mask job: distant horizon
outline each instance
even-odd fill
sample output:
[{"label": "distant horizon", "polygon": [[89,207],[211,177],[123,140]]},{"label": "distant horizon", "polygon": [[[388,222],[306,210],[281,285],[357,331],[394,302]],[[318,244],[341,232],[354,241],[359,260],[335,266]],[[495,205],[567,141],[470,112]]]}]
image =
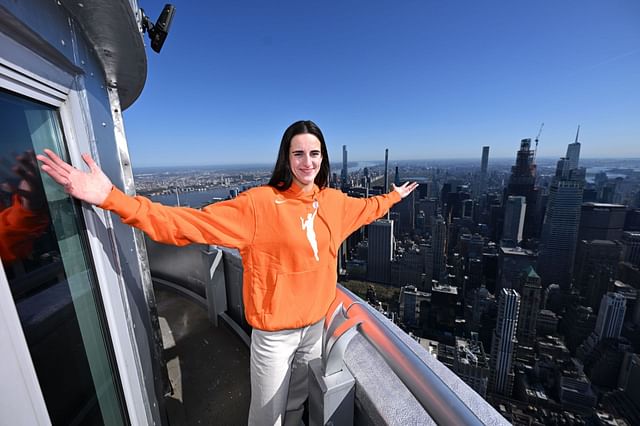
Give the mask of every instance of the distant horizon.
[{"label": "distant horizon", "polygon": [[[143,165],[137,166],[132,162],[132,166],[135,172],[145,169],[168,168],[174,169],[189,168],[229,168],[240,167],[247,168],[251,167],[262,168],[272,168],[275,163],[275,158],[273,163],[266,162],[262,163],[249,162],[245,163],[220,163],[184,164],[169,164]],[[397,159],[389,160],[390,164],[425,162],[459,162],[472,163],[477,161],[480,168],[481,157],[464,157],[460,158],[439,158],[417,159]],[[640,162],[640,157],[581,157],[580,162],[586,161],[590,162],[599,161],[636,161]],[[516,155],[512,157],[489,157],[489,166],[493,162],[497,162],[502,163],[511,161],[515,163]],[[384,163],[384,159],[376,160],[361,160],[355,159],[347,161],[349,164],[360,163],[373,163],[380,164]],[[549,163],[554,164],[561,157],[549,157],[536,157],[537,162]],[[331,161],[332,169],[336,165],[341,164],[341,161]]]}]

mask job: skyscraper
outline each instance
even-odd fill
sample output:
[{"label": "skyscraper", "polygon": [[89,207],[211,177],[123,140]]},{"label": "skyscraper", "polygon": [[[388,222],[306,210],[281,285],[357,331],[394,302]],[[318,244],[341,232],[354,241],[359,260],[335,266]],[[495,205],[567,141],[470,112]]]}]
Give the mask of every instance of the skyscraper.
[{"label": "skyscraper", "polygon": [[590,202],[584,202],[581,207],[581,211],[578,235],[578,240],[618,240],[621,238],[625,223],[627,212],[627,207],[619,204],[610,204]]},{"label": "skyscraper", "polygon": [[488,162],[489,152],[490,146],[483,146],[481,164],[480,175],[478,180],[476,184],[475,198],[477,199],[486,191],[487,185],[487,178]]},{"label": "skyscraper", "polygon": [[432,230],[432,238],[431,245],[433,252],[433,263],[432,278],[441,282],[443,282],[446,272],[446,252],[447,230],[447,225],[444,219],[440,214],[439,216],[433,218],[431,230]]},{"label": "skyscraper", "polygon": [[415,214],[416,192],[414,191],[392,207],[391,211],[399,215],[398,223],[394,225],[398,227],[397,231],[401,233],[409,233],[415,231]]},{"label": "skyscraper", "polygon": [[363,172],[363,184],[362,186],[368,189],[370,189],[371,185],[371,180],[369,172],[369,169],[366,167],[364,167]]},{"label": "skyscraper", "polygon": [[522,196],[509,196],[506,203],[502,237],[503,245],[507,245],[513,247],[522,241],[525,218],[526,210],[526,198]]},{"label": "skyscraper", "polygon": [[384,176],[384,184],[383,193],[387,193],[389,188],[388,175],[388,149],[385,149],[385,157]]},{"label": "skyscraper", "polygon": [[391,282],[391,262],[393,255],[394,238],[393,233],[394,222],[392,220],[380,219],[368,225],[368,243],[367,266],[367,279],[371,281],[387,283]]},{"label": "skyscraper", "polygon": [[492,338],[491,358],[490,362],[491,366],[489,385],[490,391],[504,395],[508,397],[512,394],[514,374],[513,369],[513,360],[517,341],[516,336],[520,305],[520,296],[515,289],[502,289],[499,300],[497,321]]},{"label": "skyscraper", "polygon": [[504,197],[504,205],[509,196],[521,196],[525,197],[527,207],[525,215],[525,222],[523,230],[523,238],[529,238],[537,236],[539,232],[539,219],[536,214],[537,209],[536,204],[537,204],[538,192],[535,187],[536,173],[536,166],[534,162],[535,151],[531,149],[531,139],[521,139],[520,149],[517,154],[516,163],[511,169],[511,173],[506,191]]},{"label": "skyscraper", "polygon": [[609,292],[603,296],[597,318],[595,332],[598,335],[599,339],[612,338],[616,339],[620,337],[621,332],[626,309],[626,299],[622,294],[614,292]]},{"label": "skyscraper", "polygon": [[522,293],[521,305],[517,331],[518,344],[524,346],[531,346],[535,343],[537,319],[541,304],[542,294],[542,287],[540,282],[540,278],[532,266],[522,275],[522,282],[521,295]]},{"label": "skyscraper", "polygon": [[568,166],[569,170],[576,169],[578,168],[578,165],[581,145],[578,141],[580,126],[578,126],[576,137],[574,143],[568,144],[566,155],[568,162]]},{"label": "skyscraper", "polygon": [[576,357],[583,361],[587,370],[591,370],[591,366],[594,356],[597,358],[598,354],[598,348],[601,349],[615,343],[603,339],[619,339],[622,330],[626,308],[626,299],[624,295],[616,292],[609,292],[602,297],[594,331],[585,340],[576,350]]},{"label": "skyscraper", "polygon": [[576,160],[563,158],[558,161],[555,175],[550,186],[548,204],[542,231],[541,245],[542,245],[539,262],[539,272],[544,284],[557,283],[565,290],[570,288],[573,269],[582,201],[582,196],[584,185],[584,169],[568,169],[567,165]]},{"label": "skyscraper", "polygon": [[343,149],[341,177],[341,188],[346,189],[348,188],[347,179],[348,181],[348,166],[347,149],[346,145],[343,145]]},{"label": "skyscraper", "polygon": [[482,156],[481,165],[481,175],[482,175],[486,176],[488,167],[488,163],[489,151],[490,147],[488,146],[483,146]]}]

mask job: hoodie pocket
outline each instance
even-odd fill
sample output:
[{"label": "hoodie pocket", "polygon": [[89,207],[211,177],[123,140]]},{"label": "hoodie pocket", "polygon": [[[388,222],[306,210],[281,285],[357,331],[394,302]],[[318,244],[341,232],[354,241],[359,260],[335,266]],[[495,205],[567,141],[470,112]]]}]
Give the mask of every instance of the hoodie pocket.
[{"label": "hoodie pocket", "polygon": [[318,270],[297,272],[285,273],[279,273],[276,279],[276,283],[272,297],[271,312],[277,314],[300,302],[300,299],[311,295],[312,289],[318,278]]},{"label": "hoodie pocket", "polygon": [[318,308],[324,304],[326,298],[328,281],[326,271],[323,267],[316,270],[278,274],[268,314],[274,324],[282,328],[297,327],[301,324],[305,324],[316,319]]}]

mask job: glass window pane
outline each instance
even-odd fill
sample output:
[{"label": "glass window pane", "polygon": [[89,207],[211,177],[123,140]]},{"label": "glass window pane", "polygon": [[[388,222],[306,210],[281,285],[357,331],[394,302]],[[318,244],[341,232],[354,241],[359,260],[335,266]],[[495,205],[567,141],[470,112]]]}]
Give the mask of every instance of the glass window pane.
[{"label": "glass window pane", "polygon": [[63,158],[67,157],[57,109],[0,90],[0,125],[4,132],[0,145],[0,254],[47,407],[54,425],[93,424],[119,425],[127,423],[123,402],[94,271],[82,228],[82,213],[72,199],[46,175],[41,175],[34,156],[47,147]]}]

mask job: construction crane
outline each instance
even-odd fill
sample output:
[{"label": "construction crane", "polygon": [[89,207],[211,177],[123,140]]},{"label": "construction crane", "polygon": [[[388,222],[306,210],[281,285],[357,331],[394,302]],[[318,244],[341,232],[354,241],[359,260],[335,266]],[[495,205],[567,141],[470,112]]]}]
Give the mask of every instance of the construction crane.
[{"label": "construction crane", "polygon": [[544,124],[544,122],[542,122],[537,135],[535,139],[535,147],[533,159],[533,163],[535,164],[535,160],[537,153],[539,138],[541,134]]}]

